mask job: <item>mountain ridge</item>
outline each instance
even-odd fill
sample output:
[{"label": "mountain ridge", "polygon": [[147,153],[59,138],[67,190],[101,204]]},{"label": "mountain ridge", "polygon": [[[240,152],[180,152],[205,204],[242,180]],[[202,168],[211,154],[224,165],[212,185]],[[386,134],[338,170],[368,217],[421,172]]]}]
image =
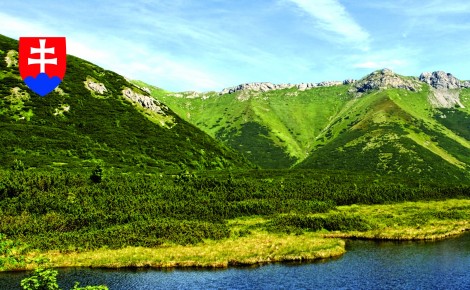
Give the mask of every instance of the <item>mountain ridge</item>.
[{"label": "mountain ridge", "polygon": [[[223,94],[215,92],[200,93],[194,92],[172,93],[160,93],[154,96],[160,99],[181,116],[206,132],[242,153],[251,161],[263,167],[276,168],[296,167],[303,168],[325,168],[347,170],[355,167],[371,171],[381,168],[383,174],[403,173],[403,169],[395,159],[411,164],[410,170],[416,169],[414,173],[425,172],[430,176],[435,175],[436,168],[425,164],[435,164],[462,177],[470,161],[466,156],[470,147],[467,127],[458,125],[469,118],[469,82],[458,80],[450,74],[444,72],[424,73],[418,77],[407,77],[399,75],[386,68],[374,72],[357,81],[343,82],[328,86],[318,86],[303,90],[295,85],[271,87],[263,83],[255,83],[255,90],[250,90],[250,86],[242,86],[237,90]],[[354,164],[336,151],[363,144],[352,151],[362,154],[348,154],[365,165]],[[374,166],[367,166],[365,158],[371,146],[378,148],[373,161]],[[311,155],[323,160],[330,160],[329,164],[307,161],[312,159]],[[393,166],[383,166],[385,159],[391,157]],[[341,145],[338,140],[349,138],[356,139],[355,143],[351,140]],[[339,159],[344,159],[346,166],[338,164]],[[400,152],[412,154],[404,159],[405,153],[400,158]],[[382,140],[375,137],[381,135],[389,136]],[[393,140],[399,140],[397,146]]]},{"label": "mountain ridge", "polygon": [[[267,91],[285,89],[296,88],[303,91],[304,90],[320,87],[326,87],[333,86],[354,84],[371,76],[379,73],[390,76],[395,74],[392,70],[385,68],[381,70],[378,70],[359,80],[353,79],[346,79],[342,81],[324,81],[315,83],[309,82],[305,83],[293,84],[288,83],[274,84],[270,82],[251,82],[239,84],[240,85],[225,88],[220,91],[218,95],[232,94],[238,91],[248,90],[265,92]],[[432,86],[437,89],[443,88],[452,89],[470,88],[470,81],[462,80],[458,79],[450,73],[447,73],[443,71],[436,71],[432,72],[423,72],[416,79]],[[389,83],[395,88],[393,81]],[[413,88],[411,86],[407,88]]]}]

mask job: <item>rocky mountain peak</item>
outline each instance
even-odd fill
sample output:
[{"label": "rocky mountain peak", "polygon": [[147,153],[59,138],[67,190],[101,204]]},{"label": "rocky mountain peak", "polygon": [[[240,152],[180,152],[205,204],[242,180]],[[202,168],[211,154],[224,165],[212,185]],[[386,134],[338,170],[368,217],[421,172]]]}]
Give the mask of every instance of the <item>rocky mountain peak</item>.
[{"label": "rocky mountain peak", "polygon": [[432,87],[432,92],[429,96],[429,99],[432,105],[436,107],[447,108],[459,107],[464,108],[464,107],[460,100],[460,96],[459,89],[464,88],[470,88],[470,81],[461,81],[451,74],[443,71],[436,71],[434,72],[425,72],[420,75],[419,80],[426,83]]},{"label": "rocky mountain peak", "polygon": [[420,75],[419,80],[428,84],[436,89],[451,89],[470,88],[470,81],[461,81],[451,74],[443,71],[436,71],[432,72],[425,72]]},{"label": "rocky mountain peak", "polygon": [[351,85],[350,93],[360,94],[375,90],[380,90],[390,88],[396,88],[405,89],[411,91],[418,91],[422,84],[421,82],[429,84],[432,88],[446,90],[451,89],[470,88],[470,81],[461,81],[451,74],[442,71],[428,72],[422,73],[419,78],[413,77],[404,77],[397,74],[387,68],[375,71],[358,81],[353,79],[349,79],[342,81],[325,81],[317,83],[308,83],[292,84],[288,83],[276,84],[269,82],[258,82],[246,83],[236,86],[223,89],[218,95],[230,94],[241,91],[267,92],[268,91],[294,88],[303,91],[319,87],[328,87],[342,85]]},{"label": "rocky mountain peak", "polygon": [[369,91],[390,88],[399,88],[408,90],[412,91],[416,91],[419,89],[419,85],[416,80],[410,79],[405,78],[395,73],[390,69],[384,68],[384,69],[376,71],[370,74],[356,83],[351,89],[350,92],[357,93],[365,93]]}]

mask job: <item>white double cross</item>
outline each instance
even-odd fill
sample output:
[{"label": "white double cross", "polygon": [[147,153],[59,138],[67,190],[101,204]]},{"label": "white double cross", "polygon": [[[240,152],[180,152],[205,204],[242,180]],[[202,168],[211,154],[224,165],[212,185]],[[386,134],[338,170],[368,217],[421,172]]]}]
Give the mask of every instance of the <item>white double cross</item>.
[{"label": "white double cross", "polygon": [[45,65],[48,64],[52,64],[57,65],[57,58],[55,58],[47,59],[45,55],[46,53],[53,54],[55,53],[55,47],[49,48],[44,47],[46,43],[46,39],[41,39],[39,40],[40,44],[39,48],[30,47],[30,52],[31,54],[35,54],[39,53],[40,55],[39,59],[28,58],[28,65],[35,64],[39,64],[40,66],[40,73],[45,73]]}]

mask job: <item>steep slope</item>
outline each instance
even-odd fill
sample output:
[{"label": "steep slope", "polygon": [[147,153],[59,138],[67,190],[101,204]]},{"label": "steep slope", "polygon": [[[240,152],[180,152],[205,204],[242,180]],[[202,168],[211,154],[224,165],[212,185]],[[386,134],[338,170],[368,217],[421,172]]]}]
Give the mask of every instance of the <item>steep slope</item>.
[{"label": "steep slope", "polygon": [[[370,171],[379,174],[396,174],[446,180],[460,180],[468,177],[467,169],[470,164],[470,139],[466,138],[456,128],[463,128],[462,124],[451,126],[444,126],[441,117],[436,117],[443,108],[436,108],[434,88],[415,79],[402,77],[392,73],[388,72],[378,77],[373,74],[356,83],[351,91],[358,95],[352,102],[356,103],[348,112],[347,116],[337,116],[338,123],[328,129],[338,133],[322,146],[311,152],[311,155],[297,167],[302,168],[326,168],[346,170],[357,170]],[[370,84],[373,79],[383,83],[379,86],[364,90],[365,84]],[[387,73],[397,79],[400,85],[394,86],[387,81]],[[469,117],[464,108],[453,108],[452,112],[459,112],[464,119]],[[348,116],[356,116],[352,122],[348,121]]]},{"label": "steep slope", "polygon": [[231,94],[219,94],[212,92],[202,94],[193,92],[161,94],[157,97],[167,104],[184,119],[194,124],[212,136],[224,142],[245,155],[248,159],[262,167],[273,168],[286,168],[292,166],[299,160],[303,160],[318,142],[316,138],[322,134],[322,130],[332,121],[332,117],[344,109],[346,102],[352,98],[347,92],[349,87],[345,85],[327,87],[320,87],[306,91],[298,90],[297,87],[263,92],[259,91],[243,90],[236,91]]},{"label": "steep slope", "polygon": [[19,76],[17,64],[18,42],[0,35],[0,136],[0,164],[4,167],[71,167],[80,168],[94,165],[98,163],[115,167],[144,167],[149,169],[222,168],[244,166],[245,161],[234,152],[216,141],[192,125],[183,120],[165,105],[149,97],[149,92],[130,83],[120,75],[103,69],[77,57],[67,56],[67,73],[59,88],[45,97],[40,97],[28,89]]},{"label": "steep slope", "polygon": [[369,171],[380,174],[407,174],[456,179],[465,178],[467,169],[470,164],[470,91],[468,82],[461,82],[451,75],[441,72],[423,74],[420,78],[399,76],[388,69],[374,72],[358,81],[333,82],[316,84],[286,85],[273,85],[269,83],[258,83],[246,84],[224,90],[218,94],[214,92],[204,93],[189,92],[181,93],[171,93],[160,90],[155,91],[155,96],[166,103],[182,117],[196,125],[201,129],[244,154],[253,162],[263,167],[278,168],[290,167]]}]

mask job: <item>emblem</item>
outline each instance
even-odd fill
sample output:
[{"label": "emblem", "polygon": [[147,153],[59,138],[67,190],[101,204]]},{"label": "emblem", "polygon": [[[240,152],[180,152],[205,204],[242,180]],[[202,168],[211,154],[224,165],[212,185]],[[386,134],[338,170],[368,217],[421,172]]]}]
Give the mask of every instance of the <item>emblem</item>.
[{"label": "emblem", "polygon": [[40,96],[44,96],[51,92],[61,83],[66,71],[66,37],[20,37],[19,42],[19,68],[20,74],[25,83],[29,88]]}]

